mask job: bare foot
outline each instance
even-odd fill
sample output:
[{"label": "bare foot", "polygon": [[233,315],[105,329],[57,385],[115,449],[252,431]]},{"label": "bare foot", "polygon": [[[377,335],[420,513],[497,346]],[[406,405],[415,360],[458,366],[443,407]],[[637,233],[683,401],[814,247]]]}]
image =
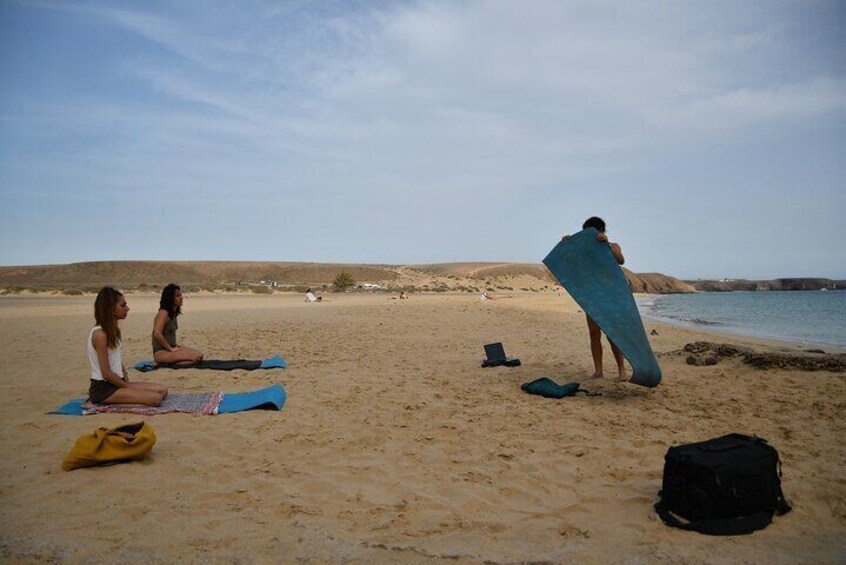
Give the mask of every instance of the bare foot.
[{"label": "bare foot", "polygon": [[603,378],[603,374],[601,373],[594,373],[594,374],[584,380],[590,380],[599,379]]},{"label": "bare foot", "polygon": [[626,372],[620,372],[618,375],[618,382],[627,382],[629,381],[629,377],[627,376]]}]

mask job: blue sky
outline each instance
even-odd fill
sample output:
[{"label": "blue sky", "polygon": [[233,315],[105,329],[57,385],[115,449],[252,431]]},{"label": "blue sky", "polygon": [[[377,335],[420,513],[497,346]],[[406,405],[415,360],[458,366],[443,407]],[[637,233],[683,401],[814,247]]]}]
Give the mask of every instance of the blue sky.
[{"label": "blue sky", "polygon": [[330,2],[90,2],[0,1],[0,265],[127,259],[188,260],[260,260],[383,263],[494,261],[538,262],[563,234],[575,232],[591,214],[603,217],[636,272],[661,272],[686,278],[808,276],[846,278],[846,2],[560,2],[556,1]]}]

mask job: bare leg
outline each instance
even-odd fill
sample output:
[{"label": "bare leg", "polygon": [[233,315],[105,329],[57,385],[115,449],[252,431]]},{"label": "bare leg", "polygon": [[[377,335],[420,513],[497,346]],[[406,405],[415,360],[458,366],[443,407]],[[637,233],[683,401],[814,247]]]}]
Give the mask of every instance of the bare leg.
[{"label": "bare leg", "polygon": [[598,325],[588,316],[586,316],[589,330],[591,350],[595,370],[594,375],[590,378],[601,378],[603,375],[603,368],[601,336],[601,331]]},{"label": "bare leg", "polygon": [[137,386],[136,383],[128,383],[130,386],[120,388],[102,402],[105,404],[139,404],[149,406],[160,406],[164,397],[158,392]]},{"label": "bare leg", "polygon": [[154,353],[154,358],[155,362],[160,364],[183,365],[192,365],[197,363],[203,359],[203,353],[195,349],[187,347],[180,347],[173,351],[160,350]]},{"label": "bare leg", "polygon": [[161,396],[163,401],[167,397],[169,392],[166,386],[157,383],[145,382],[131,382],[129,386],[137,388],[141,390],[147,390],[152,391],[157,393]]},{"label": "bare leg", "polygon": [[617,364],[618,370],[618,375],[620,380],[623,381],[629,380],[626,372],[625,365],[624,357],[622,353],[613,342],[609,339],[612,351]]}]

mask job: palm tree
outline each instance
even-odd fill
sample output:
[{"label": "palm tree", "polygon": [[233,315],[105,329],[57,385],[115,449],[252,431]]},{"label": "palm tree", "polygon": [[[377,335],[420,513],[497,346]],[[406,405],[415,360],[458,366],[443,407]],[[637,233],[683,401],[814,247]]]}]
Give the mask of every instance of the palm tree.
[{"label": "palm tree", "polygon": [[337,275],[333,283],[336,288],[341,291],[345,291],[350,287],[354,286],[355,282],[351,275],[348,272],[342,271],[337,274]]}]

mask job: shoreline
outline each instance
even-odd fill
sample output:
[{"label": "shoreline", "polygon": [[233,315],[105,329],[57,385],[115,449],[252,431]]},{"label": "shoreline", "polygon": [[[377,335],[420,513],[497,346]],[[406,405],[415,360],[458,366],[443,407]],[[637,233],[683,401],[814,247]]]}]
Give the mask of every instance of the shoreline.
[{"label": "shoreline", "polygon": [[[695,322],[676,319],[666,316],[654,315],[651,311],[653,301],[669,295],[639,293],[634,295],[640,313],[643,320],[693,331],[711,334],[722,339],[737,339],[754,341],[766,346],[786,348],[793,348],[807,352],[811,349],[824,349],[825,354],[834,354],[839,355],[846,354],[846,345],[814,341],[804,341],[800,339],[785,338],[759,333],[748,332],[715,322],[699,324]],[[817,291],[764,291],[768,292],[783,292],[792,294],[798,292],[819,292]],[[736,291],[740,293],[753,293],[761,291]]]}]

